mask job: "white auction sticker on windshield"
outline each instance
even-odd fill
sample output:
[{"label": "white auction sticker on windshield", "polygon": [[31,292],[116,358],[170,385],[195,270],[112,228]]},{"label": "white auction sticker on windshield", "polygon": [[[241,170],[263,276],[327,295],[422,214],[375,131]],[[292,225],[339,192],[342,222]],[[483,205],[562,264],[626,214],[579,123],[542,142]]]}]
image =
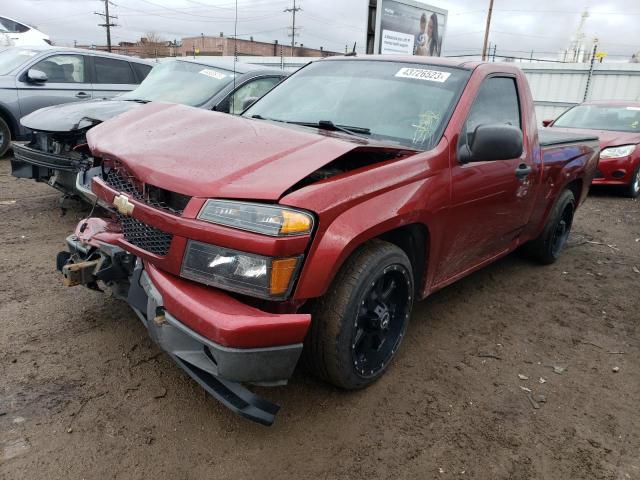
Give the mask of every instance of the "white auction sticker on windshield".
[{"label": "white auction sticker on windshield", "polygon": [[225,74],[209,69],[203,69],[199,71],[199,73],[210,77],[215,79],[220,80],[224,79],[226,76]]},{"label": "white auction sticker on windshield", "polygon": [[432,81],[444,83],[448,79],[451,74],[449,72],[445,72],[425,69],[409,68],[405,67],[400,69],[395,75],[396,77],[405,78],[410,78],[414,79]]}]

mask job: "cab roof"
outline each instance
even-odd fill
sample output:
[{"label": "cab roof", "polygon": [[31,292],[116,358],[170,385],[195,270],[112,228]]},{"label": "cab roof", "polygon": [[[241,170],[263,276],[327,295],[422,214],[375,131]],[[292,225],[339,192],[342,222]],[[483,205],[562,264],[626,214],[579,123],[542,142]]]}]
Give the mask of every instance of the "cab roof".
[{"label": "cab roof", "polygon": [[429,65],[435,65],[453,68],[460,68],[468,70],[473,70],[478,66],[486,62],[473,61],[451,58],[447,58],[428,56],[400,55],[383,55],[377,54],[375,55],[334,56],[322,58],[322,61],[343,61],[347,60],[352,61],[360,61],[367,60],[403,63],[411,63]]}]

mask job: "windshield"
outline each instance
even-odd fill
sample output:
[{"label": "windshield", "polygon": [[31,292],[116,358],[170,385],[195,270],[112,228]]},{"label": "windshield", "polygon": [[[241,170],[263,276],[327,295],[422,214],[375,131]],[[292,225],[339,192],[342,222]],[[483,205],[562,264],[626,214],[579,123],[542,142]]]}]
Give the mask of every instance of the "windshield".
[{"label": "windshield", "polygon": [[38,54],[37,50],[24,49],[18,48],[11,48],[0,51],[0,75],[6,75]]},{"label": "windshield", "polygon": [[391,141],[422,150],[433,148],[439,140],[460,94],[470,75],[468,71],[438,66],[387,61],[340,60],[336,61],[318,61],[307,66],[276,87],[245,112],[245,116],[286,122],[325,126],[330,125],[342,127],[368,138]]},{"label": "windshield", "polygon": [[584,105],[579,105],[567,111],[554,122],[553,126],[558,127],[576,128],[606,130],[626,132],[640,132],[640,107],[628,106]]},{"label": "windshield", "polygon": [[219,68],[188,62],[175,60],[161,63],[153,68],[147,77],[135,90],[126,93],[119,98],[127,100],[160,101],[183,104],[191,106],[200,106],[227,85],[233,78],[233,72]]}]

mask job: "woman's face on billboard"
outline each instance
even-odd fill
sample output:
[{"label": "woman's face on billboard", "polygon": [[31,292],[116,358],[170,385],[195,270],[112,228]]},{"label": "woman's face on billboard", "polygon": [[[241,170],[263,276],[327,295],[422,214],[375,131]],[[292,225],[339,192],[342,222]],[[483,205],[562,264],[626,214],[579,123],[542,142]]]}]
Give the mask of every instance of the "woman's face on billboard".
[{"label": "woman's face on billboard", "polygon": [[428,36],[431,37],[433,36],[433,23],[432,19],[429,19],[428,26]]}]

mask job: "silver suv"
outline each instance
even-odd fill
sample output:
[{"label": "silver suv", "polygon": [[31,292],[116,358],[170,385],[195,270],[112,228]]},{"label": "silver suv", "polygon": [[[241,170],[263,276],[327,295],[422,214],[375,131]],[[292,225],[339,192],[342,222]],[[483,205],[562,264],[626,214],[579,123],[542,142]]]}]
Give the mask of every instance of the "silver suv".
[{"label": "silver suv", "polygon": [[108,98],[133,89],[144,79],[153,66],[152,62],[135,58],[89,50],[58,47],[39,46],[37,47],[13,47],[0,51],[0,157],[4,154],[9,147],[12,139],[21,139],[28,133],[27,129],[20,125],[20,118],[40,108],[63,103],[96,98]]}]

